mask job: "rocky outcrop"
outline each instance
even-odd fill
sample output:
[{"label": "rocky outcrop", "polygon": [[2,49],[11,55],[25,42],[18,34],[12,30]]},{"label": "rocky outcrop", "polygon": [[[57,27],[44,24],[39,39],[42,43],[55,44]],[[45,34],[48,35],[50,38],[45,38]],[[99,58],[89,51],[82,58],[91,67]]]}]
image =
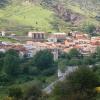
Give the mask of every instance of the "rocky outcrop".
[{"label": "rocky outcrop", "polygon": [[66,9],[64,6],[64,5],[59,4],[54,7],[54,11],[55,11],[57,16],[67,22],[71,22],[72,24],[77,25],[84,19],[84,16],[80,14],[73,12],[69,9]]}]

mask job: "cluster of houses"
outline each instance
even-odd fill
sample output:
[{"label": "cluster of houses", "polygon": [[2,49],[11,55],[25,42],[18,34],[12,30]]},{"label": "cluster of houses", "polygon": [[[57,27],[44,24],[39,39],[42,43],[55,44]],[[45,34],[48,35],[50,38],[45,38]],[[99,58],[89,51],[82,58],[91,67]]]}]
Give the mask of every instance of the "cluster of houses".
[{"label": "cluster of houses", "polygon": [[20,57],[22,57],[26,55],[26,57],[33,57],[36,53],[37,52],[41,50],[47,49],[51,51],[54,56],[54,60],[57,60],[60,53],[66,52],[67,53],[73,48],[75,48],[80,51],[80,53],[84,54],[85,55],[90,55],[88,54],[93,53],[95,52],[97,47],[100,46],[100,39],[99,35],[98,37],[91,37],[87,34],[79,33],[81,32],[73,31],[75,32],[71,32],[67,34],[65,33],[54,33],[47,35],[47,33],[43,32],[28,32],[28,35],[24,37],[27,37],[26,41],[23,43],[10,43],[6,42],[6,43],[1,41],[0,44],[0,50],[1,52],[5,52],[10,49],[13,49],[18,51],[20,55]]}]

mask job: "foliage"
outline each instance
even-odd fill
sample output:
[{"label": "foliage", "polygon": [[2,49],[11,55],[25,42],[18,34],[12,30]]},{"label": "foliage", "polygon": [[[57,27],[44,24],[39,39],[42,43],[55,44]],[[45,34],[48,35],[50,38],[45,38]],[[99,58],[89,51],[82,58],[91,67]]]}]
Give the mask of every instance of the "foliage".
[{"label": "foliage", "polygon": [[90,55],[89,57],[84,57],[83,61],[83,65],[90,65],[95,64],[95,62],[94,57],[93,59]]},{"label": "foliage", "polygon": [[0,7],[2,7],[6,6],[9,2],[9,0],[0,0]]},{"label": "foliage", "polygon": [[45,31],[47,32],[52,30],[52,26],[51,26],[50,22],[53,21],[52,15],[53,17],[53,12],[49,10],[45,9],[39,5],[26,4],[22,4],[22,0],[20,1],[21,0],[17,0],[18,1],[20,2],[17,4],[16,3],[15,4],[16,0],[13,0],[11,1],[15,2],[11,4],[10,5],[5,7],[5,9],[0,9],[0,21],[1,23],[0,28],[3,30],[10,30],[12,34],[13,32],[20,35],[24,33],[24,34],[29,31],[31,30],[35,31],[33,30],[38,31]]},{"label": "foliage", "polygon": [[0,85],[3,86],[1,85],[6,85],[6,86],[13,80],[5,73],[0,73]]},{"label": "foliage", "polygon": [[69,74],[69,76],[67,76],[64,82],[61,82],[56,85],[53,92],[53,95],[55,99],[53,100],[79,100],[77,99],[82,100],[94,100],[96,97],[96,91],[95,93],[94,89],[97,85],[99,81],[97,75],[90,69],[86,67],[80,67],[80,68],[76,70],[76,71]]},{"label": "foliage", "polygon": [[[85,0],[81,0],[81,2],[78,0],[58,0],[26,0],[30,2],[29,3],[24,0],[0,0],[1,7],[5,8],[4,9],[0,9],[0,23],[1,21],[0,28],[3,30],[9,30],[12,32],[10,33],[14,32],[17,34],[22,34],[27,32],[31,30],[40,31],[44,31],[49,32],[58,31],[62,32],[62,31],[66,32],[72,30],[78,29],[78,27],[75,28],[74,26],[76,26],[80,19],[80,17],[81,15],[83,20],[78,24],[79,28],[83,23],[87,22],[89,23],[93,22],[93,25],[99,25],[99,23],[100,22],[96,21],[95,17],[97,14],[99,7],[98,3],[100,2],[99,0],[96,0],[94,3],[94,0],[89,0],[86,2]],[[75,25],[71,23],[74,21],[73,20],[68,22],[67,22],[63,19],[67,19],[67,15],[73,16],[73,14],[76,14],[74,19],[77,19],[79,16],[79,19],[76,23],[75,21]],[[62,17],[59,18],[57,14],[56,11],[56,10],[59,9],[61,13],[57,13],[60,15],[62,14]],[[64,9],[63,9],[59,6],[63,6]],[[70,9],[70,12],[68,12],[66,11]],[[13,2],[9,4],[9,1]],[[71,18],[72,17],[68,18],[71,19]],[[58,6],[58,8],[56,7]],[[62,13],[63,11],[63,15]],[[57,16],[55,16],[56,14]]]},{"label": "foliage", "polygon": [[23,94],[22,89],[19,87],[11,87],[8,92],[8,96],[14,98],[14,100],[20,100],[18,99],[22,98]]},{"label": "foliage", "polygon": [[[7,97],[5,96],[7,92],[6,92],[8,88],[8,87],[13,86],[14,90],[15,90],[17,91],[11,93],[16,93],[20,90],[14,89],[21,85],[22,87],[22,89],[24,89],[29,86],[30,86],[34,83],[37,83],[39,80],[39,83],[42,83],[40,84],[44,86],[49,83],[46,81],[56,72],[57,68],[57,64],[54,62],[52,53],[50,51],[46,50],[42,51],[42,55],[43,54],[42,56],[40,53],[41,57],[39,55],[41,62],[40,60],[41,64],[43,61],[43,65],[47,65],[48,66],[42,66],[44,68],[41,68],[41,66],[35,66],[33,63],[34,63],[34,59],[36,59],[37,56],[33,57],[35,58],[30,58],[26,59],[27,58],[21,58],[20,60],[19,54],[20,53],[16,51],[11,49],[11,50],[6,51],[3,55],[3,53],[0,53],[0,64],[1,62],[0,68],[1,66],[0,75],[0,83],[1,89],[0,87],[0,94],[1,92],[2,93],[1,87],[3,89],[4,89],[4,93],[3,94],[5,94],[4,96]],[[14,99],[14,97],[8,97],[5,99]],[[1,98],[3,95],[1,94],[0,96]],[[50,63],[50,65],[46,63]],[[46,62],[45,61],[45,60],[48,61]],[[6,88],[6,90],[5,90],[4,88]],[[15,94],[11,94],[13,95]],[[47,58],[44,58],[45,57]],[[41,59],[42,58],[44,59]]]},{"label": "foliage", "polygon": [[15,50],[11,49],[7,51],[6,52],[6,56],[8,54],[14,56],[19,57],[19,53]]},{"label": "foliage", "polygon": [[72,58],[69,62],[69,65],[72,66],[76,66],[81,65],[81,60],[76,58]]},{"label": "foliage", "polygon": [[81,56],[80,52],[76,49],[75,50],[74,48],[70,50],[69,55],[71,57],[77,57],[77,58]]},{"label": "foliage", "polygon": [[[41,88],[37,85],[33,84],[35,85],[30,86],[23,91],[23,89],[22,88],[18,86],[14,86],[10,87],[8,91],[8,96],[3,100],[42,100],[40,99],[44,98],[44,96],[46,95],[42,94]],[[43,96],[42,97],[42,95],[43,95]]]},{"label": "foliage", "polygon": [[3,59],[5,55],[4,53],[0,52],[0,73],[2,71],[4,60]]},{"label": "foliage", "polygon": [[100,61],[100,47],[97,47],[96,54],[98,61]]},{"label": "foliage", "polygon": [[53,55],[50,51],[46,50],[41,51],[37,52],[33,59],[33,65],[36,66],[41,70],[47,69],[53,66],[54,60],[53,59]]},{"label": "foliage", "polygon": [[90,34],[93,34],[95,32],[96,28],[94,25],[90,24],[91,25],[85,25],[84,27],[84,31]]},{"label": "foliage", "polygon": [[5,100],[13,100],[13,98],[8,96],[3,99]]},{"label": "foliage", "polygon": [[42,92],[41,89],[36,85],[32,85],[34,86],[30,86],[26,92],[24,98],[24,100],[40,100],[38,99],[42,96]]},{"label": "foliage", "polygon": [[14,77],[20,73],[20,66],[19,68],[20,59],[16,56],[8,54],[7,54],[4,59],[4,69],[5,73],[8,73],[6,74]]}]

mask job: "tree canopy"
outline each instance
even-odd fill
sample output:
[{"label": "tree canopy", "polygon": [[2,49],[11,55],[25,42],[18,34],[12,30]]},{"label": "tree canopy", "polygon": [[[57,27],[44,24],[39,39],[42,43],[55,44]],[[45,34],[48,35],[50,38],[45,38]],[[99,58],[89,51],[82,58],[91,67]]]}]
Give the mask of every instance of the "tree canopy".
[{"label": "tree canopy", "polygon": [[9,75],[11,76],[15,76],[19,74],[20,73],[20,69],[19,65],[20,63],[20,59],[18,53],[14,50],[9,50],[8,52],[7,50],[4,60],[4,72]]},{"label": "tree canopy", "polygon": [[0,7],[4,7],[5,5],[9,3],[10,0],[0,0]]},{"label": "tree canopy", "polygon": [[53,100],[95,100],[96,96],[96,91],[94,90],[97,85],[98,85],[99,81],[98,77],[97,76],[90,68],[86,67],[82,67],[78,68],[75,72],[70,73],[63,82],[58,83],[55,87],[53,93],[55,99]]},{"label": "tree canopy", "polygon": [[53,59],[53,55],[50,51],[46,50],[41,51],[37,52],[33,59],[33,65],[38,67],[40,70],[43,69],[47,68],[47,69],[53,66],[54,60]]}]

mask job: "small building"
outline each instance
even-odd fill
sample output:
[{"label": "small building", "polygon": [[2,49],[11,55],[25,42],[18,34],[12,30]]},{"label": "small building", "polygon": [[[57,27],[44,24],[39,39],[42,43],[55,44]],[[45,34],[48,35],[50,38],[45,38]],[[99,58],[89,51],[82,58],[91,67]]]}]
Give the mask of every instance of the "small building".
[{"label": "small building", "polygon": [[36,42],[37,41],[44,41],[46,33],[44,32],[28,32],[28,37],[32,39],[32,40]]},{"label": "small building", "polygon": [[63,76],[63,74],[59,68],[58,70],[58,78],[64,77]]},{"label": "small building", "polygon": [[4,37],[6,34],[6,32],[5,31],[1,31],[0,34],[0,36]]},{"label": "small building", "polygon": [[50,35],[49,34],[48,41],[51,42],[61,42],[65,40],[66,38],[66,33],[54,33]]},{"label": "small building", "polygon": [[51,51],[52,55],[53,53],[54,61],[58,60],[58,49],[56,48],[52,48]]},{"label": "small building", "polygon": [[34,56],[38,51],[47,49],[50,50],[50,51],[53,55],[54,56],[54,60],[58,60],[58,49],[55,47],[48,45],[50,44],[46,42],[42,43],[44,42],[37,42],[31,41],[27,41],[26,46],[25,46],[32,56]]},{"label": "small building", "polygon": [[89,38],[88,34],[86,34],[76,31],[72,31],[74,32],[71,32],[70,31],[69,36],[71,36],[77,39],[85,39]]},{"label": "small building", "polygon": [[100,37],[99,36],[97,37],[91,37],[91,45],[95,45],[100,46]]}]

